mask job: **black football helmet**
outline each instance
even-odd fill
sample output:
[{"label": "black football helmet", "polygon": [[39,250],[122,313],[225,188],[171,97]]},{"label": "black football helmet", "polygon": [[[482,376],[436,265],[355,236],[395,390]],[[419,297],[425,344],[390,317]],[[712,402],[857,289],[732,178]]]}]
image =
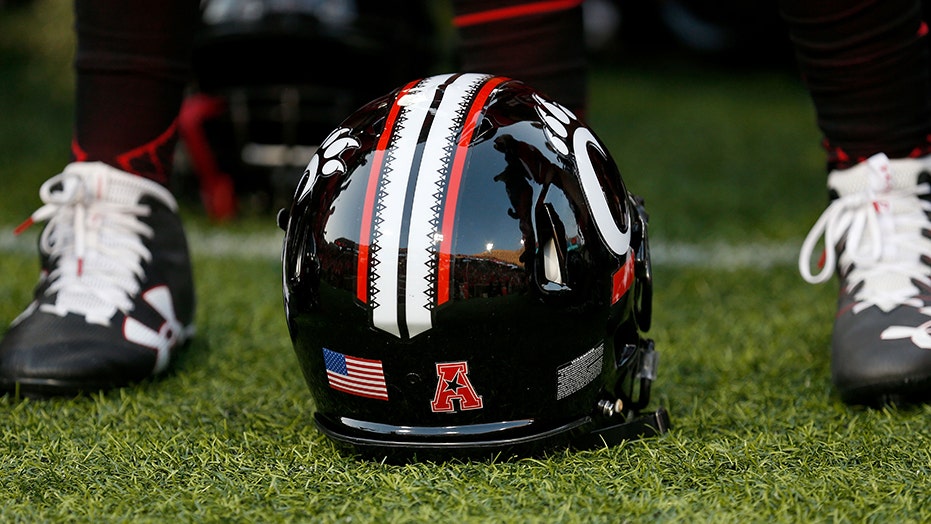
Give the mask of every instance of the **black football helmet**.
[{"label": "black football helmet", "polygon": [[657,365],[653,342],[641,336],[650,324],[652,287],[646,216],[641,200],[629,194],[608,151],[592,131],[568,110],[519,80],[481,74],[448,74],[419,79],[369,103],[343,121],[322,143],[299,182],[290,210],[278,216],[285,233],[282,257],[285,307],[292,343],[316,405],[315,423],[324,434],[365,454],[489,452],[536,452],[556,446],[592,447],[665,432],[669,423],[664,409],[644,414]]}]

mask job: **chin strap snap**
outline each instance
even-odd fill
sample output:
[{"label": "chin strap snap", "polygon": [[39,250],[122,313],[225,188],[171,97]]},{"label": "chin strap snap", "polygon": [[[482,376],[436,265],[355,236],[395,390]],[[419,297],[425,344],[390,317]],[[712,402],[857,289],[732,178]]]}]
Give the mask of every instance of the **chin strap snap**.
[{"label": "chin strap snap", "polygon": [[651,385],[656,376],[658,356],[651,339],[642,340],[637,350],[638,354],[633,378],[639,393],[634,400],[634,392],[630,392],[630,397],[622,396],[625,400],[619,399],[615,401],[603,400],[599,403],[600,413],[609,420],[613,417],[621,418],[621,422],[600,425],[573,440],[572,446],[579,449],[588,449],[616,445],[624,441],[657,436],[667,433],[670,427],[669,415],[665,408],[661,407],[651,412],[642,412],[649,402]]}]

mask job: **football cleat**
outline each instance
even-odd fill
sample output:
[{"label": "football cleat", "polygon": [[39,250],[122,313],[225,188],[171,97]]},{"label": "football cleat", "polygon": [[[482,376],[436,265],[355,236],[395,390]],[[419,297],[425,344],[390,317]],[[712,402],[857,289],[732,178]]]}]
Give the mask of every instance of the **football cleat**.
[{"label": "football cleat", "polygon": [[124,386],[167,370],[176,351],[193,333],[194,296],[190,258],[175,199],[166,188],[143,177],[132,175],[99,162],[73,163],[41,186],[40,196],[44,204],[16,231],[20,232],[35,222],[48,222],[39,238],[41,274],[32,303],[14,320],[0,344],[0,389],[28,397],[68,396]]},{"label": "football cleat", "polygon": [[[832,379],[843,401],[852,404],[876,405],[922,401],[931,397],[931,240],[931,158],[890,160],[883,154],[878,154],[849,169],[834,171],[829,175],[828,184],[832,200],[804,241],[799,260],[799,269],[804,279],[811,283],[826,282],[836,268],[840,283],[838,306],[832,338]],[[817,274],[812,274],[811,255],[822,236],[824,245],[823,265]]]}]

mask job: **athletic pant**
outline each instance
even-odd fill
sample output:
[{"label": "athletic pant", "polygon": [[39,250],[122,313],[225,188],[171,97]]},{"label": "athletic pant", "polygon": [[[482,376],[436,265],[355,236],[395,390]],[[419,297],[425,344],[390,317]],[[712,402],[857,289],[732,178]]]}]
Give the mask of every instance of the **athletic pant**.
[{"label": "athletic pant", "polygon": [[[823,134],[829,169],[849,167],[879,151],[894,157],[928,155],[931,130],[931,104],[927,39],[920,0],[779,0],[789,37],[795,46],[800,73],[812,97],[820,130]],[[455,23],[462,41],[462,57],[464,69],[514,76],[539,88],[582,114],[586,108],[585,69],[580,1],[563,0],[454,0]]]},{"label": "athletic pant", "polygon": [[[787,25],[787,33],[795,46],[800,73],[811,94],[831,169],[848,167],[879,151],[893,157],[920,156],[931,152],[931,105],[927,30],[919,0],[780,0],[780,8]],[[72,154],[75,160],[100,161],[166,184],[171,168],[172,153],[177,139],[177,114],[191,74],[190,58],[199,0],[75,0],[78,45],[74,63],[76,75],[76,110]],[[453,0],[454,24],[458,35],[461,70],[504,75],[523,80],[583,115],[587,108],[587,69],[582,22],[582,0]]]}]

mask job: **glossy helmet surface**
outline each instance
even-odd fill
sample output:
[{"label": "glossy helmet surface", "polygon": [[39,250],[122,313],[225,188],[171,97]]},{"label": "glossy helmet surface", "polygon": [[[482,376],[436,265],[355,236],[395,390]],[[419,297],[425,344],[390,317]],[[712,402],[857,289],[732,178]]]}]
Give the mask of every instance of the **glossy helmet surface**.
[{"label": "glossy helmet surface", "polygon": [[669,420],[662,408],[644,417],[638,413],[647,403],[656,360],[652,342],[640,336],[650,322],[651,276],[643,204],[628,192],[610,155],[594,133],[569,111],[518,80],[479,74],[450,74],[416,80],[360,108],[329,135],[309,163],[288,212],[278,218],[285,235],[282,259],[285,308],[293,345],[316,406],[315,423],[324,434],[361,452],[434,451],[442,453],[509,450],[534,452],[556,445],[587,447],[664,432]]}]

